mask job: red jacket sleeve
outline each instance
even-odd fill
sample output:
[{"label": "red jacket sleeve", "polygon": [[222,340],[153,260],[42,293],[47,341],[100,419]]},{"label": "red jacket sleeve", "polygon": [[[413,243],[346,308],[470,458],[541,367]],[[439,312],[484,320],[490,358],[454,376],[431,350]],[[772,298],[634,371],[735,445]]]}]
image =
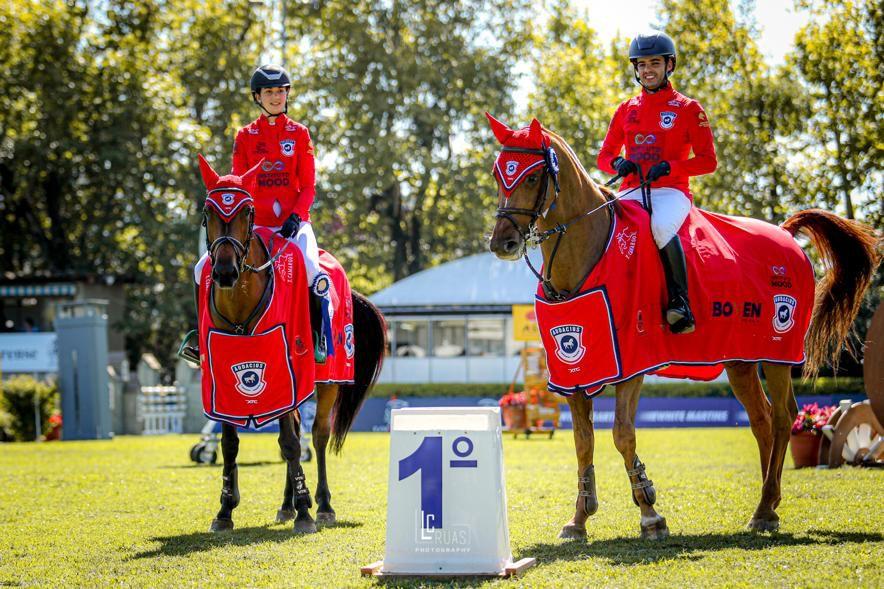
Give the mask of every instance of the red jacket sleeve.
[{"label": "red jacket sleeve", "polygon": [[717,168],[717,159],[711,127],[707,116],[702,107],[696,102],[692,102],[687,113],[689,118],[688,137],[694,156],[685,160],[669,161],[672,176],[696,176],[711,173]]},{"label": "red jacket sleeve", "polygon": [[234,142],[233,149],[231,169],[232,174],[240,176],[250,169],[247,157],[246,134],[242,128],[237,134]]},{"label": "red jacket sleeve", "polygon": [[611,161],[621,155],[621,151],[624,145],[624,131],[623,124],[626,108],[625,109],[626,102],[620,104],[615,112],[602,145],[601,150],[597,158],[597,165],[599,169],[609,174],[617,174],[616,170],[611,165]]},{"label": "red jacket sleeve", "polygon": [[314,148],[308,129],[304,126],[304,140],[300,140],[296,142],[297,158],[297,171],[300,188],[300,193],[298,199],[298,208],[308,212],[314,201],[315,197],[315,171]]}]

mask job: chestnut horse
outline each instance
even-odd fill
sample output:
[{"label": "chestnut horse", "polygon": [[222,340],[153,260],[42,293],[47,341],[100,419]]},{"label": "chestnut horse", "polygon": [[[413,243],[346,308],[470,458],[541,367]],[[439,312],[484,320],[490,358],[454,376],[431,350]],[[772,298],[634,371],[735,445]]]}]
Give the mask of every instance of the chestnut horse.
[{"label": "chestnut horse", "polygon": [[[376,381],[382,364],[386,340],[385,322],[379,310],[365,297],[353,291],[353,337],[355,341],[353,384],[316,383],[316,414],[312,432],[318,471],[318,482],[315,495],[317,506],[316,521],[309,514],[312,504],[300,460],[300,419],[296,409],[279,417],[279,446],[287,467],[283,500],[276,517],[277,524],[294,520],[294,532],[316,532],[316,523],[333,524],[337,516],[331,505],[326,470],[326,449],[331,437],[332,451],[338,453],[362,403]],[[204,207],[204,218],[210,254],[213,260],[211,294],[215,304],[209,306],[214,325],[237,325],[239,333],[250,333],[257,324],[268,301],[263,296],[273,268],[267,247],[253,231],[254,208],[250,205],[242,208],[226,223],[212,207]],[[237,429],[234,425],[223,423],[221,445],[223,460],[223,480],[220,509],[211,524],[211,532],[233,529],[232,513],[239,503],[237,456],[239,444]],[[219,177],[201,160],[204,177],[214,175],[212,182],[222,186],[228,178],[244,185],[248,172],[241,179],[229,176]]]},{"label": "chestnut horse", "polygon": [[[531,238],[544,235],[561,237],[541,242],[547,288],[573,296],[603,255],[614,215],[611,193],[595,184],[565,141],[535,121],[538,149],[504,147],[504,151],[543,154],[550,146],[558,157],[543,155],[544,161],[529,171],[513,191],[513,185],[506,186],[509,196],[499,187],[498,212],[489,247],[501,259],[516,260],[524,254]],[[809,332],[805,338],[806,370],[814,377],[817,369],[840,352],[878,262],[877,237],[871,228],[821,210],[805,210],[790,217],[782,226],[793,235],[800,230],[808,233],[825,265],[826,273],[816,286],[816,298]],[[745,407],[759,448],[762,480],[761,497],[747,527],[760,531],[777,531],[780,522],[776,511],[781,499],[781,476],[791,425],[798,411],[792,387],[791,366],[761,361],[770,401],[765,395],[755,362],[726,362],[726,373],[737,398]],[[616,448],[622,455],[632,488],[632,499],[641,510],[640,529],[642,538],[659,539],[668,536],[666,521],[654,508],[656,492],[636,454],[635,417],[643,378],[641,374],[615,384],[616,399],[613,435]],[[578,492],[574,517],[561,529],[560,538],[586,538],[586,519],[598,509],[593,462],[594,440],[592,399],[577,392],[566,399],[571,408],[578,466]],[[498,138],[511,136],[512,131],[489,116]],[[543,145],[539,138],[542,129],[552,144]]]}]

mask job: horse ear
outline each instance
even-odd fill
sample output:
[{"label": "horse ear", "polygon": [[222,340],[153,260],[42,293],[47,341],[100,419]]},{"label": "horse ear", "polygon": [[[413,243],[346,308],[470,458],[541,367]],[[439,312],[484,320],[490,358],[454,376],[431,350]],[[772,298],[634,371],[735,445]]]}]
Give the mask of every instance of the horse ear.
[{"label": "horse ear", "polygon": [[213,169],[201,153],[198,156],[200,170],[203,182],[207,190],[212,190],[217,184],[219,176]]},{"label": "horse ear", "polygon": [[534,145],[540,146],[544,139],[543,133],[543,129],[541,123],[534,117],[530,125],[529,134],[529,138]]},{"label": "horse ear", "polygon": [[254,185],[255,179],[255,175],[264,162],[266,158],[262,158],[257,164],[243,174],[241,177],[242,182],[244,187],[248,187],[247,189],[250,193],[253,192]]},{"label": "horse ear", "polygon": [[505,124],[493,117],[490,113],[486,112],[485,114],[490,124],[492,130],[496,138],[501,145],[504,145],[515,132]]}]

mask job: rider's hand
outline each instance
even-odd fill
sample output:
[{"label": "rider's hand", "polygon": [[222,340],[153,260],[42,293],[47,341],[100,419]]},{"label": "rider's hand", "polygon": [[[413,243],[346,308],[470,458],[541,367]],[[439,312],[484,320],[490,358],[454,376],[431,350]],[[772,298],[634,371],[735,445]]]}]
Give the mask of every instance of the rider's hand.
[{"label": "rider's hand", "polygon": [[617,171],[618,176],[626,178],[625,177],[637,172],[639,168],[635,163],[630,160],[618,156],[611,163],[612,167]]},{"label": "rider's hand", "polygon": [[670,175],[671,169],[670,164],[666,161],[660,161],[660,162],[651,167],[649,170],[646,178],[648,182],[652,182],[657,180],[661,177]]},{"label": "rider's hand", "polygon": [[282,225],[278,232],[282,237],[287,239],[296,234],[301,223],[300,217],[293,212],[286,221]]}]

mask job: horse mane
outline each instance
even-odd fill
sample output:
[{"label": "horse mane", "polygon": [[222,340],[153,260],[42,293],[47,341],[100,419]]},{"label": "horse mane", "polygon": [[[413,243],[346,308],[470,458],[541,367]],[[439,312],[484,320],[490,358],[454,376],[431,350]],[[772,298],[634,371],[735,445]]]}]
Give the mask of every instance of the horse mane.
[{"label": "horse mane", "polygon": [[559,142],[564,148],[566,152],[566,156],[571,160],[578,172],[584,176],[584,180],[590,185],[595,187],[606,201],[613,204],[612,205],[617,214],[621,212],[621,206],[620,201],[614,199],[616,192],[605,186],[596,180],[589,174],[576,154],[567,141],[558,134],[544,127],[544,131]]}]

